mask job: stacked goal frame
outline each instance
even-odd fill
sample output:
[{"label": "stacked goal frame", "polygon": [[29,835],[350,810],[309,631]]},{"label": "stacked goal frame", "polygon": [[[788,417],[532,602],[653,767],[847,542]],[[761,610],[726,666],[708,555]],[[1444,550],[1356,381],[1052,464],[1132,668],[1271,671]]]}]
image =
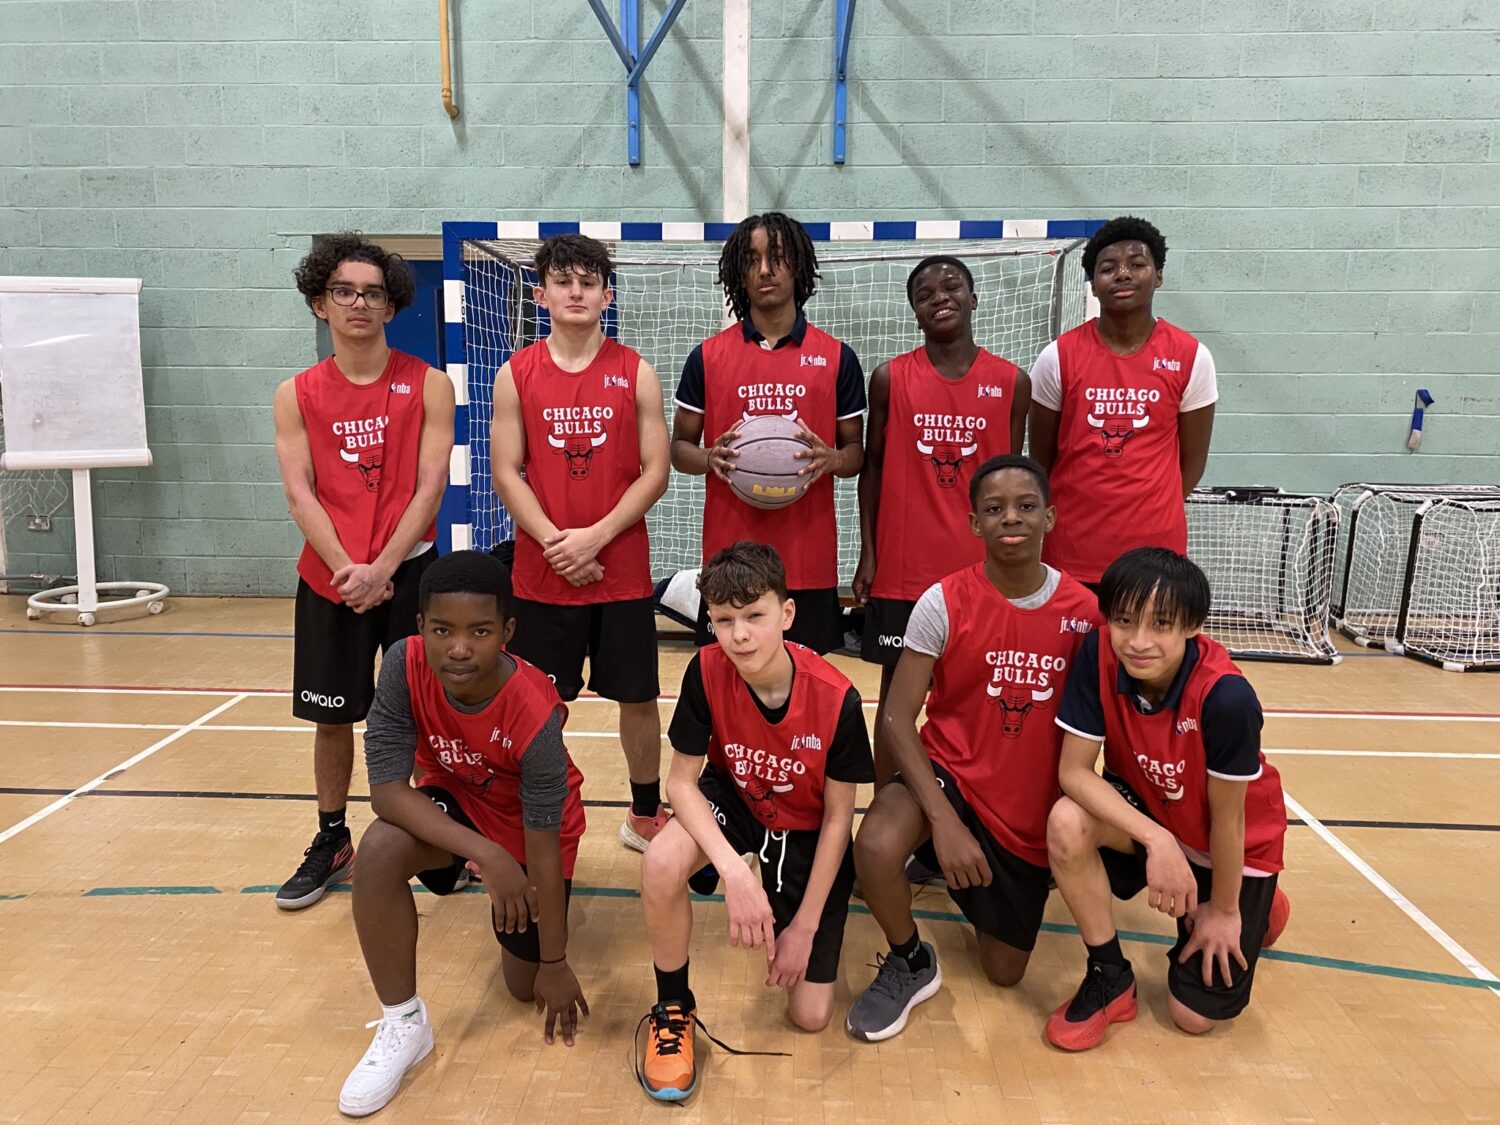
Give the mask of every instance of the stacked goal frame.
[{"label": "stacked goal frame", "polygon": [[[531,300],[530,258],[540,240],[560,233],[582,233],[603,240],[616,262],[615,303],[603,319],[604,331],[639,351],[659,371],[669,420],[674,388],[690,349],[726,325],[716,266],[721,244],[734,228],[730,223],[536,222],[452,222],[443,224],[445,350],[459,405],[458,435],[469,435],[454,451],[444,515],[454,548],[488,549],[511,534],[510,519],[495,499],[490,479],[489,424],[494,375],[510,354],[545,334],[545,315]],[[852,346],[868,376],[877,364],[921,342],[907,303],[903,284],[912,265],[930,254],[952,253],[973,269],[980,305],[974,325],[978,343],[1027,368],[1044,345],[1090,315],[1090,298],[1080,264],[1082,246],[1102,219],[804,223],[817,247],[822,280],[807,309],[810,320]],[[674,473],[668,493],[650,514],[653,576],[658,578],[698,566],[703,480]],[[841,584],[852,578],[859,544],[855,483],[840,480],[837,490]]]}]

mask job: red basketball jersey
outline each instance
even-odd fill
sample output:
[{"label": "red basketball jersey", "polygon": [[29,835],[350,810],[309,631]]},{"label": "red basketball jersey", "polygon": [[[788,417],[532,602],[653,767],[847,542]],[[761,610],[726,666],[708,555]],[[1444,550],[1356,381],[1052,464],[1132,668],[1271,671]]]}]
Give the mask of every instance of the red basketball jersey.
[{"label": "red basketball jersey", "polygon": [[794,666],[792,689],[785,716],[778,724],[768,722],[729,656],[716,644],[698,650],[699,667],[712,719],[712,731],[707,753],[708,761],[733,776],[740,795],[758,821],[774,831],[818,829],[823,822],[826,755],[833,743],[843,702],[851,682],[814,651],[794,643],[786,643]]},{"label": "red basketball jersey", "polygon": [[1010,420],[1018,368],[1011,362],[982,349],[966,374],[958,380],[947,379],[936,370],[922,346],[889,362],[890,394],[876,535],[876,570],[871,593],[876,597],[914,601],[938,579],[984,558],[983,542],[969,533],[969,482],[975,468],[989,457],[1010,452]]},{"label": "red basketball jersey", "polygon": [[[429,666],[420,637],[406,644],[406,675],[414,722],[418,732],[416,762],[422,774],[419,785],[436,785],[450,792],[479,832],[506,849],[521,865],[526,863],[520,784],[521,757],[555,710],[568,714],[549,679],[531,664],[515,657],[516,669],[485,710],[472,715],[459,712],[447,700],[441,683]],[[585,820],[581,796],[582,775],[570,758],[560,842],[564,877],[571,877]]]},{"label": "red basketball jersey", "polygon": [[1082,580],[1096,583],[1110,563],[1126,551],[1143,546],[1160,546],[1186,553],[1187,533],[1178,444],[1178,412],[1199,348],[1197,339],[1160,318],[1145,344],[1129,357],[1109,351],[1098,334],[1097,321],[1090,321],[1060,336],[1057,342],[1062,405],[1057,438],[1057,455],[1050,476],[1057,521],[1044,546],[1044,560]]},{"label": "red basketball jersey", "polygon": [[[1198,658],[1184,686],[1178,709],[1142,715],[1116,687],[1119,664],[1105,630],[1099,645],[1100,696],[1105,720],[1104,769],[1122,779],[1141,798],[1149,814],[1188,847],[1211,854],[1208,776],[1203,737],[1203,701],[1222,676],[1242,674],[1221,644],[1201,634],[1188,643],[1197,644]],[[1261,755],[1261,774],[1248,784],[1245,801],[1244,865],[1271,874],[1282,869],[1286,816],[1279,774]]]},{"label": "red basketball jersey", "polygon": [[[704,387],[704,442],[711,443],[740,420],[757,415],[778,414],[797,418],[829,446],[837,446],[837,381],[841,352],[840,341],[809,324],[800,346],[792,342],[768,351],[755,341],[746,340],[742,326],[736,323],[703,343]],[[790,589],[824,589],[838,584],[837,535],[832,474],[823,476],[796,502],[778,510],[760,510],[739,499],[712,471],[707,478],[703,517],[703,560],[741,539],[771,544],[782,558]]]},{"label": "red basketball jersey", "polygon": [[[607,514],[642,473],[635,397],[640,355],[608,337],[597,355],[582,372],[566,372],[556,364],[544,339],[512,355],[510,363],[520,403],[526,438],[525,477],[548,517],[559,529],[589,527]],[[545,561],[542,545],[517,526],[513,580],[518,597],[551,604],[591,604],[649,597],[652,593],[647,529],[644,517],[615,538],[597,556],[605,577],[584,587],[573,587]]]},{"label": "red basketball jersey", "polygon": [[948,642],[935,664],[921,737],[929,756],[946,768],[993,837],[1016,856],[1038,866],[1047,867],[1046,824],[1049,811],[1059,797],[1058,768],[1063,732],[1053,721],[1067,675],[1084,638],[1099,622],[1098,602],[1090,592],[1064,573],[1052,598],[1035,610],[1019,609],[995,589],[978,563],[941,580],[949,618]]},{"label": "red basketball jersey", "polygon": [[[371,563],[385,547],[415,493],[424,413],[424,390],[428,363],[414,356],[391,349],[385,372],[371,384],[357,385],[345,377],[331,356],[296,376],[294,384],[297,402],[307,433],[318,500],[332,521],[340,543],[354,563]],[[333,571],[309,544],[305,544],[296,568],[313,592],[335,603],[341,600],[331,582]],[[421,536],[428,542],[435,540],[435,522]]]}]

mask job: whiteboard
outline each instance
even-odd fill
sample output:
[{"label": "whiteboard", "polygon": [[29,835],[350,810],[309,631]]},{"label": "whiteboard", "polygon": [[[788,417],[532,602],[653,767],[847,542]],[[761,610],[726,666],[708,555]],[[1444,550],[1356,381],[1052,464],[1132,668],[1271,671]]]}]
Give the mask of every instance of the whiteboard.
[{"label": "whiteboard", "polygon": [[0,276],[0,404],[3,408],[5,451],[0,457],[0,470],[77,469],[113,466],[150,466],[151,458],[146,438],[138,305],[140,279],[108,278],[51,278]]}]

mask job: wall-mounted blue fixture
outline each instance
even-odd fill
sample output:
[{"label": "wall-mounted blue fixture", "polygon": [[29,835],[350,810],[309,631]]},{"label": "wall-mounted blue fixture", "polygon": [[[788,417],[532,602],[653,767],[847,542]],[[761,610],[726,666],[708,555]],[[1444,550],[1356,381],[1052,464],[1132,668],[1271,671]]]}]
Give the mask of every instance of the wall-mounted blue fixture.
[{"label": "wall-mounted blue fixture", "polygon": [[618,28],[604,8],[602,0],[587,0],[625,68],[627,93],[627,147],[629,165],[636,166],[641,164],[639,86],[647,66],[675,22],[687,0],[673,0],[643,50],[639,50],[640,34],[640,0],[620,0],[620,24]]},{"label": "wall-mounted blue fixture", "polygon": [[847,89],[848,55],[856,0],[837,0],[835,8],[835,69],[833,162],[837,165],[844,165],[846,157]]}]

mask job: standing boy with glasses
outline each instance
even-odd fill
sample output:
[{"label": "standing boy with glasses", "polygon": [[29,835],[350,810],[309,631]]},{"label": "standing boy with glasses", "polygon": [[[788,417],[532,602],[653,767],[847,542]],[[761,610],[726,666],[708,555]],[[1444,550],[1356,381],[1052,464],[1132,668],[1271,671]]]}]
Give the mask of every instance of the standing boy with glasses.
[{"label": "standing boy with glasses", "polygon": [[330,886],[353,872],[354,851],[345,812],[353,761],[353,723],[364,718],[373,698],[375,652],[416,631],[418,579],[434,558],[435,518],[446,482],[453,439],[454,393],[448,377],[419,358],[388,348],[384,325],[413,301],[416,283],[405,261],[350,232],[317,240],[294,274],[312,313],[328,324],[335,350],[328,358],[280,384],[274,396],[276,450],[290,513],[307,541],[299,559],[294,632],[293,716],[315,723],[314,760],[319,826],[302,864],[275,896],[279,908],[298,909],[315,904]]}]

